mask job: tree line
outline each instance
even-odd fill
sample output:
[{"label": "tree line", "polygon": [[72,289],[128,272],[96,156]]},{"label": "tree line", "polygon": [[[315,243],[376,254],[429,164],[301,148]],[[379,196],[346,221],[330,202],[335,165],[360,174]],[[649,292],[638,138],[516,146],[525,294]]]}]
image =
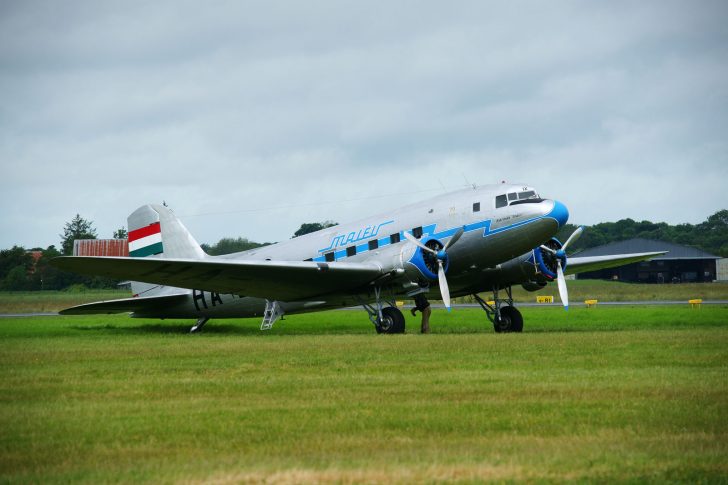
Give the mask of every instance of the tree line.
[{"label": "tree line", "polygon": [[[636,238],[642,238],[663,241],[696,248],[720,257],[728,257],[728,210],[720,210],[709,217],[701,223],[693,225],[688,223],[672,225],[663,222],[655,223],[648,221],[642,221],[638,222],[628,218],[613,222],[608,222],[587,226],[581,236],[571,247],[569,253],[573,254],[586,249],[610,243]],[[578,226],[567,223],[556,236],[563,243]]]},{"label": "tree line", "polygon": [[[29,250],[19,246],[0,251],[0,290],[11,291],[59,290],[71,287],[100,288],[114,288],[118,282],[108,278],[84,276],[58,270],[49,264],[52,258],[63,255],[71,255],[73,251],[73,241],[77,239],[96,239],[98,235],[93,223],[77,214],[73,219],[64,225],[59,250],[54,244],[46,248],[33,248]],[[571,247],[570,253],[609,243],[635,238],[654,239],[697,248],[722,257],[728,257],[728,210],[720,210],[699,224],[683,224],[673,225],[628,219],[586,226],[583,234]],[[256,248],[271,244],[255,242],[243,237],[226,237],[213,244],[200,244],[209,255],[222,255]],[[294,238],[338,224],[332,221],[305,223],[293,234]],[[577,226],[567,223],[556,236],[564,242]],[[113,232],[113,237],[121,239],[128,237],[126,229],[122,227]]]},{"label": "tree line", "polygon": [[[92,222],[77,213],[71,220],[65,224],[60,239],[60,251],[54,244],[44,249],[39,247],[28,249],[16,245],[9,249],[0,250],[0,290],[9,291],[60,290],[71,288],[115,288],[119,282],[109,278],[80,275],[62,271],[50,265],[50,260],[56,257],[73,254],[74,241],[78,239],[98,239],[98,234]],[[202,250],[211,255],[221,255],[244,251],[272,244],[268,242],[258,243],[242,237],[232,238],[226,237],[213,244],[201,243]],[[323,222],[304,223],[291,237],[296,237],[338,224],[329,220]],[[112,239],[125,239],[128,235],[127,229],[122,227],[114,231]]]}]

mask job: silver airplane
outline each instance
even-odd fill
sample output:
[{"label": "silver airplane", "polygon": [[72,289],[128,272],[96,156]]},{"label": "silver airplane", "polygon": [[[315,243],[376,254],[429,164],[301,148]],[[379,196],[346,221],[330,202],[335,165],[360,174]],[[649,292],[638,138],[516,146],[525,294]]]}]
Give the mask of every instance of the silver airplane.
[{"label": "silver airplane", "polygon": [[[536,292],[555,280],[564,306],[568,309],[568,295],[564,275],[643,261],[663,253],[656,252],[567,259],[566,249],[583,232],[580,226],[563,245],[553,236],[568,221],[569,212],[563,203],[541,197],[534,187],[506,183],[464,189],[348,224],[343,224],[272,245],[223,256],[208,256],[169,208],[157,205],[143,205],[128,217],[130,257],[60,257],[53,260],[54,266],[67,271],[132,280],[132,298],[92,303],[65,309],[60,314],[70,315],[126,312],[138,318],[196,318],[192,332],[199,331],[210,318],[262,317],[261,330],[269,329],[284,315],[362,305],[378,333],[404,333],[406,321],[395,300],[413,298],[419,294],[442,300],[449,311],[452,298],[471,294],[485,311],[496,332],[522,332],[523,316],[514,306],[511,288],[516,284]],[[493,296],[488,302],[478,294],[491,291]]]}]

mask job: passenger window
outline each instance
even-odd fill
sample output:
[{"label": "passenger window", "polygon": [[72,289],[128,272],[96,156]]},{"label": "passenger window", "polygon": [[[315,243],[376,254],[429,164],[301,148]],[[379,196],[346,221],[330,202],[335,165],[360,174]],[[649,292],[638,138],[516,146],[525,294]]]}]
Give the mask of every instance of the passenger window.
[{"label": "passenger window", "polygon": [[332,251],[325,254],[325,261],[330,262],[336,261],[335,260],[335,253]]},{"label": "passenger window", "polygon": [[390,235],[390,243],[393,244],[400,242],[400,235],[399,233],[395,233],[395,234]]},{"label": "passenger window", "polygon": [[511,201],[517,200],[518,196],[517,193],[509,193],[508,196],[508,200]]},{"label": "passenger window", "polygon": [[505,194],[496,197],[495,201],[496,203],[496,208],[499,208],[504,207],[508,205],[507,199]]},{"label": "passenger window", "polygon": [[368,243],[368,249],[370,250],[374,250],[378,248],[378,240],[374,239],[376,240],[370,240]]},{"label": "passenger window", "polygon": [[356,246],[351,246],[346,249],[346,253],[348,257],[356,255]]},{"label": "passenger window", "polygon": [[480,202],[477,202],[473,203],[473,212],[479,212],[480,210]]},{"label": "passenger window", "polygon": [[419,239],[421,238],[423,234],[423,230],[421,226],[412,229],[412,233],[415,238]]}]

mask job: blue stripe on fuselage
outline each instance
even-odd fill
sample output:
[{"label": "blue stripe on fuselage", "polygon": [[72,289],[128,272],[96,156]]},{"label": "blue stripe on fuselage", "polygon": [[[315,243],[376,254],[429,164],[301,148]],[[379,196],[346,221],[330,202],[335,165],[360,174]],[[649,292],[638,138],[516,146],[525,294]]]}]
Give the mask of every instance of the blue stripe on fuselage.
[{"label": "blue stripe on fuselage", "polygon": [[[559,227],[565,223],[563,214],[565,207],[564,205],[554,201],[554,209],[546,215],[539,216],[495,229],[491,231],[492,219],[488,219],[452,228],[436,233],[436,224],[431,224],[423,227],[423,237],[428,236],[439,240],[444,238],[451,237],[462,227],[465,233],[472,232],[483,228],[483,237],[486,237],[520,227],[542,219],[550,218],[554,219]],[[389,236],[378,240],[378,247],[381,248],[391,244]],[[357,255],[370,251],[367,244],[357,245]],[[346,257],[346,249],[334,252],[336,260]],[[312,261],[319,262],[325,262],[325,256],[314,257]],[[403,235],[405,231],[400,231],[400,241],[406,241]]]}]

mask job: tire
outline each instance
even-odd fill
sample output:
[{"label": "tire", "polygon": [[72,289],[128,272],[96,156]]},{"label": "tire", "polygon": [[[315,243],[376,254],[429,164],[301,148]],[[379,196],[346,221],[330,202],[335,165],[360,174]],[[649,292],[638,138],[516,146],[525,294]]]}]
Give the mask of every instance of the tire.
[{"label": "tire", "polygon": [[405,332],[405,318],[401,311],[395,307],[386,307],[382,309],[382,316],[383,320],[376,325],[376,329],[377,333],[400,334]]},{"label": "tire", "polygon": [[520,312],[514,306],[505,306],[500,309],[500,319],[496,319],[494,323],[494,328],[496,333],[522,332],[523,328],[523,318]]}]

